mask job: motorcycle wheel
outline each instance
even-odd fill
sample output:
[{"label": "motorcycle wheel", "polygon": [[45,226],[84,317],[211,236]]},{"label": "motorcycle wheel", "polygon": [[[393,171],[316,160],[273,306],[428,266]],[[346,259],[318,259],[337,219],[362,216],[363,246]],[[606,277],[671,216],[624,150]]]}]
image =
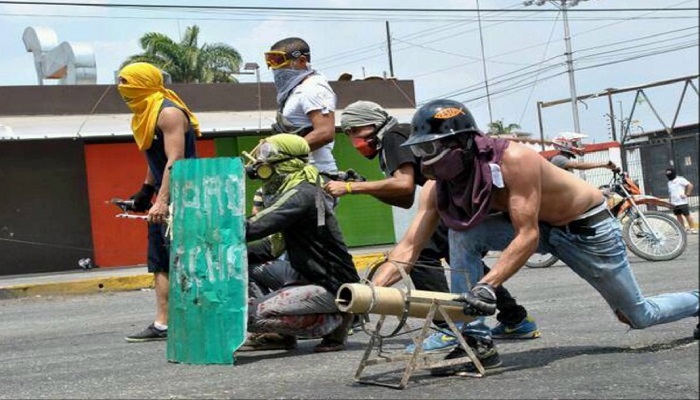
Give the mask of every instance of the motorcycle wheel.
[{"label": "motorcycle wheel", "polygon": [[549,253],[542,254],[538,253],[535,253],[526,261],[525,266],[532,268],[546,268],[550,267],[556,263],[559,259],[555,256]]},{"label": "motorcycle wheel", "polygon": [[674,259],[684,252],[687,246],[687,239],[685,231],[675,218],[662,212],[652,211],[647,211],[643,213],[649,224],[659,238],[657,241],[654,236],[642,219],[638,216],[630,219],[625,222],[623,226],[623,238],[628,248],[636,255],[650,261],[665,261]]}]

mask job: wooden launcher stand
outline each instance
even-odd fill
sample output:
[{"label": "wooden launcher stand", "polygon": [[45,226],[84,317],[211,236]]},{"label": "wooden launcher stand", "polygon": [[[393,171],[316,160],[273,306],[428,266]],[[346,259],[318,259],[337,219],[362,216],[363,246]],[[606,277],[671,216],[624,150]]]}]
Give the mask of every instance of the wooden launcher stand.
[{"label": "wooden launcher stand", "polygon": [[[336,301],[342,311],[348,311],[360,314],[374,313],[381,315],[373,330],[365,330],[371,337],[353,379],[359,383],[388,387],[396,389],[404,389],[408,384],[410,378],[416,370],[443,367],[461,364],[472,361],[479,373],[460,373],[459,376],[481,377],[485,376],[485,370],[473,351],[467,344],[453,320],[457,319],[468,322],[474,319],[461,313],[463,304],[452,300],[453,294],[422,291],[407,289],[406,291],[395,288],[374,287],[370,285],[358,284],[348,284],[341,287]],[[429,335],[434,317],[439,316],[446,322],[466,353],[465,356],[448,360],[442,359],[446,353],[434,354],[426,353],[423,348],[423,341]],[[404,327],[408,316],[423,318],[422,328],[418,336],[413,338],[415,348],[412,354],[396,354],[396,352],[387,352],[383,350],[383,340],[394,336]],[[390,363],[405,363],[405,368],[399,383],[393,384],[361,377],[365,368]],[[387,315],[394,315],[400,318],[399,325],[389,335],[382,335],[381,331]],[[376,356],[372,355],[376,350]]]}]

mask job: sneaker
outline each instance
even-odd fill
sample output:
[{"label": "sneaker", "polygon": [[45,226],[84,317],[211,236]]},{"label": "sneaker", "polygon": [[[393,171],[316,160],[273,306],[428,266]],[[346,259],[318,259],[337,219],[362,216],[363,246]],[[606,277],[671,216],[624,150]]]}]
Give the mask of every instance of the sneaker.
[{"label": "sneaker", "polygon": [[343,314],[341,323],[338,327],[328,334],[324,336],[320,344],[316,345],[313,351],[318,353],[340,351],[345,349],[348,333],[351,328],[353,322],[354,316],[353,314]]},{"label": "sneaker", "polygon": [[137,342],[160,341],[167,339],[167,330],[161,330],[155,327],[154,324],[151,324],[143,330],[133,335],[131,335],[125,338],[127,342],[131,342],[133,343]]},{"label": "sneaker", "polygon": [[696,234],[698,233],[696,229],[689,228],[685,230],[687,231],[685,232],[692,234]]},{"label": "sneaker", "polygon": [[370,321],[368,315],[355,314],[353,320],[352,325],[348,331],[348,335],[353,335],[355,332],[363,330],[363,324],[365,323],[369,323]]},{"label": "sneaker", "polygon": [[[423,340],[423,352],[429,353],[434,352],[448,351],[459,343],[458,339],[451,332],[438,329],[438,330]],[[416,347],[414,343],[411,343],[405,347],[405,353],[412,354]],[[456,328],[461,329],[461,324],[457,324]]]},{"label": "sneaker", "polygon": [[297,341],[296,337],[289,335],[284,335],[276,333],[261,333],[259,334],[251,334],[237,351],[241,352],[254,351],[277,350],[290,350],[297,347]]},{"label": "sneaker", "polygon": [[[500,366],[502,362],[493,341],[489,340],[478,340],[472,337],[464,336],[467,343],[474,352],[484,369],[492,369]],[[456,375],[462,373],[477,373],[478,369],[473,362],[469,361],[463,364],[434,368],[429,371],[432,376],[445,376]],[[446,360],[464,357],[468,354],[460,345],[449,353],[444,359]]]},{"label": "sneaker", "polygon": [[540,332],[533,318],[528,314],[525,319],[518,324],[514,325],[508,325],[501,323],[491,329],[492,338],[503,339],[534,339],[541,336]]},{"label": "sneaker", "polygon": [[699,322],[695,329],[693,335],[695,340],[700,340],[700,324]]}]

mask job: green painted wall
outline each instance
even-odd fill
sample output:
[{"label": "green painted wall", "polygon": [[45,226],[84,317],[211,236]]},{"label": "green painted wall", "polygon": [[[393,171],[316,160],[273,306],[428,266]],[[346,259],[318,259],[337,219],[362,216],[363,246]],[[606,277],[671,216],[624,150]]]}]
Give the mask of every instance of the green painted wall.
[{"label": "green painted wall", "polygon": [[[336,212],[346,243],[350,247],[376,245],[394,243],[394,228],[392,211],[391,207],[370,196],[365,195],[357,196],[350,195],[341,198]],[[376,180],[385,178],[379,167],[377,159],[368,160],[359,154],[353,147],[349,139],[343,133],[337,133],[333,152],[340,170],[354,169],[369,180]],[[250,151],[264,136],[239,136],[241,137],[215,139],[215,149],[217,157],[234,157],[239,156],[242,150]],[[253,194],[260,185],[259,181],[246,179],[246,212],[250,214]]]},{"label": "green painted wall", "polygon": [[[391,207],[368,195],[347,195],[340,198],[340,202],[337,208],[337,216],[347,244],[351,247],[394,243],[394,231],[393,216]],[[372,160],[368,160],[357,152],[346,135],[339,133],[336,137],[335,146],[333,152],[340,170],[354,169],[369,180],[385,179],[379,167],[379,162],[376,158]]]}]

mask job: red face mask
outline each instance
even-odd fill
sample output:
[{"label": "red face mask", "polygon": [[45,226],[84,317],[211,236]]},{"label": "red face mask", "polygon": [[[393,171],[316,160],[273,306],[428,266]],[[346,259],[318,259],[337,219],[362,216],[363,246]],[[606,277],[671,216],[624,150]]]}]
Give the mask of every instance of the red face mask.
[{"label": "red face mask", "polygon": [[369,159],[373,159],[378,153],[377,145],[378,141],[376,137],[374,136],[367,138],[351,137],[353,147],[361,154],[365,157]]}]

